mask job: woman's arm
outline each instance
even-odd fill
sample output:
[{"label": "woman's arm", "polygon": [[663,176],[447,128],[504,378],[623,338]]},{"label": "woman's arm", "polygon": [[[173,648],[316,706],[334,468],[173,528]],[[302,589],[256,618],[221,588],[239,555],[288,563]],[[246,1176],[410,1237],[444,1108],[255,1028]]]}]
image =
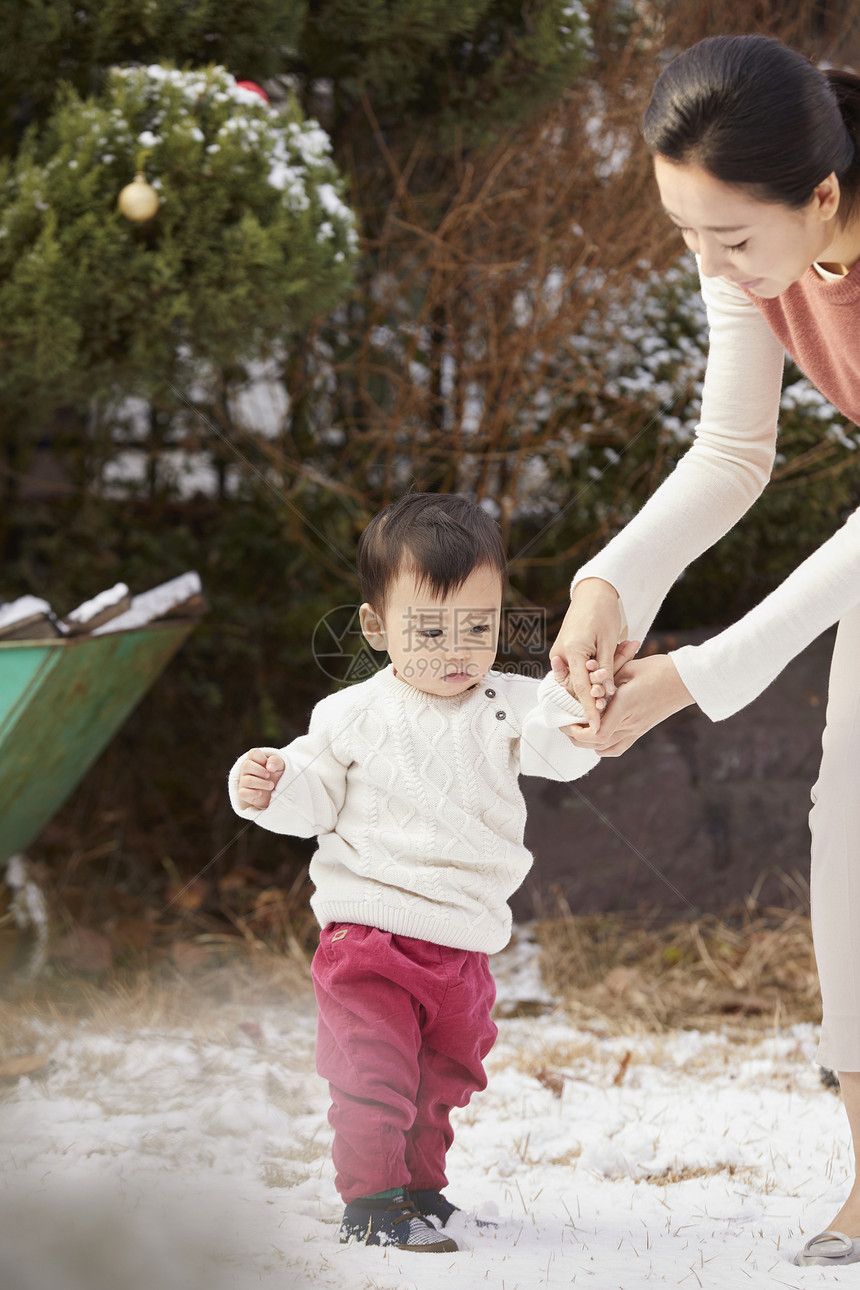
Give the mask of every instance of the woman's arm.
[{"label": "woman's arm", "polygon": [[736,623],[700,646],[685,646],[669,655],[690,694],[708,716],[717,721],[734,713],[758,696],[794,657],[817,636],[860,603],[860,511],[855,511],[838,531],[806,559],[774,591]]},{"label": "woman's arm", "polygon": [[625,636],[642,640],[669,588],[687,565],[726,533],[762,492],[770,476],[774,457],[784,352],[757,309],[739,289],[721,279],[702,279],[702,291],[707,307],[710,341],[700,420],[693,446],[633,520],[594,558],[577,572],[572,585],[572,604],[550,654],[562,656],[571,671],[571,682],[590,719],[597,718],[584,667],[589,647],[602,667],[610,667],[617,640]]},{"label": "woman's arm", "polygon": [[635,518],[598,555],[576,573],[573,585],[588,577],[601,578],[615,587],[622,601],[628,636],[642,641],[663,598],[682,570],[728,531],[760,495],[770,478],[775,452],[784,352],[759,312],[742,291],[721,279],[701,278],[709,325],[709,346],[700,420],[693,445]]},{"label": "woman's arm", "polygon": [[693,701],[713,720],[725,719],[757,697],[793,658],[819,634],[860,603],[860,511],[855,511],[838,531],[802,563],[771,594],[736,623],[700,646],[685,646],[669,654],[635,660],[617,673],[618,689],[602,719],[598,733],[571,731],[571,736],[579,747],[594,749],[602,755],[618,756],[647,730]]}]

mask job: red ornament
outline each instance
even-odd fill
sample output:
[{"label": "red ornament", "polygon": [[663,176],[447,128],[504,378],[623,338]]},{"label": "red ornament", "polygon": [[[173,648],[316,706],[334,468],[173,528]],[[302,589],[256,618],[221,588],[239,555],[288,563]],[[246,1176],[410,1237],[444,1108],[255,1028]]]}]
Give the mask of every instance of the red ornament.
[{"label": "red ornament", "polygon": [[251,92],[255,93],[261,97],[267,104],[270,103],[270,98],[264,89],[258,83],[248,80],[236,81],[237,87],[242,88]]}]

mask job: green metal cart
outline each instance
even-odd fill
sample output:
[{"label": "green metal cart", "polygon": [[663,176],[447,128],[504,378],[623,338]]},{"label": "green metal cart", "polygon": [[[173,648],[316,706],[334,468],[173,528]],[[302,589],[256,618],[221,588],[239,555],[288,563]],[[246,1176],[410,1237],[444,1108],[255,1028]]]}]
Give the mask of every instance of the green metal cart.
[{"label": "green metal cart", "polygon": [[197,624],[198,619],[175,619],[115,633],[30,641],[0,641],[0,871],[14,854],[26,850],[70,794]]}]

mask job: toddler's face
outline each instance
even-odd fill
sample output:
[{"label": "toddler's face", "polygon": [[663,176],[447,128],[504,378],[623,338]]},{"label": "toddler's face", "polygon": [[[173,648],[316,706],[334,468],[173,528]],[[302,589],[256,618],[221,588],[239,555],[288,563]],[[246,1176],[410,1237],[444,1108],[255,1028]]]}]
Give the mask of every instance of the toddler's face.
[{"label": "toddler's face", "polygon": [[427,589],[419,589],[412,572],[402,572],[390,586],[383,619],[379,619],[368,604],[361,607],[362,629],[370,644],[387,650],[400,679],[424,692],[436,695],[457,695],[481,679],[491,667],[496,655],[500,625],[502,582],[497,570],[484,567],[473,572],[464,584],[441,600],[435,599]]}]

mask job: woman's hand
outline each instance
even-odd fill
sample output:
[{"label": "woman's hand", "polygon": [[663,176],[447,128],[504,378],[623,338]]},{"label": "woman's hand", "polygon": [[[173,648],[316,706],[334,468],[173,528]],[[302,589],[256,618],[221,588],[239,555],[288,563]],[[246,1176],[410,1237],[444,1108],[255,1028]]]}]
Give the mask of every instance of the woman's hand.
[{"label": "woman's hand", "polygon": [[[600,728],[603,703],[600,689],[594,685],[588,663],[593,659],[592,670],[599,669],[610,679],[614,676],[616,666],[615,655],[620,633],[621,619],[618,595],[612,585],[600,579],[588,578],[577,584],[559,633],[549,652],[551,665],[585,710],[589,728],[595,736]],[[607,697],[615,693],[614,680],[606,679],[603,688]],[[555,663],[555,659],[563,660],[564,668]]]},{"label": "woman's hand", "polygon": [[666,655],[653,655],[626,663],[615,675],[616,692],[601,718],[599,730],[596,734],[588,727],[569,726],[564,730],[577,746],[594,749],[601,756],[620,756],[643,734],[673,713],[694,702],[670,657]]}]

